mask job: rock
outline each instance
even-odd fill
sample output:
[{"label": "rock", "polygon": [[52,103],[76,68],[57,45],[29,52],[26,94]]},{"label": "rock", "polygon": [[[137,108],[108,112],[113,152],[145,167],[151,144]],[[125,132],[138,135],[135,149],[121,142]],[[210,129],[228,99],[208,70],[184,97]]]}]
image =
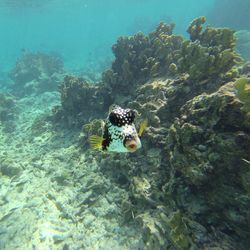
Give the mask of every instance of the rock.
[{"label": "rock", "polygon": [[0,172],[4,175],[9,176],[7,177],[12,177],[16,176],[20,174],[22,170],[19,165],[18,165],[15,163],[7,161],[4,161],[0,163]]},{"label": "rock", "polygon": [[[54,112],[56,118],[59,122],[62,118],[69,125],[73,125],[80,126],[91,118],[97,117],[97,113],[107,112],[109,106],[112,102],[112,98],[108,95],[109,91],[106,87],[102,85],[98,85],[90,83],[83,79],[70,76],[66,76],[60,86],[61,100],[62,107],[55,107]],[[92,111],[95,110],[95,112]]]},{"label": "rock", "polygon": [[43,53],[38,52],[36,53],[27,53],[17,60],[15,67],[12,70],[9,77],[13,80],[14,84],[12,87],[13,92],[17,95],[22,97],[26,94],[37,93],[35,94],[41,93],[45,91],[52,90],[56,90],[58,84],[61,79],[61,75],[63,72],[63,62],[61,58],[57,55],[51,55]]}]

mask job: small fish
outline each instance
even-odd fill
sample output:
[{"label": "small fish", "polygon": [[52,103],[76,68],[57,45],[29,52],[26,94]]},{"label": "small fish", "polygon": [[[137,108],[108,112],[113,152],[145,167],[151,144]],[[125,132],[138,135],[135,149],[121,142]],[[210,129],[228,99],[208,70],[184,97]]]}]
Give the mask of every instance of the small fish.
[{"label": "small fish", "polygon": [[134,152],[142,147],[140,139],[149,121],[146,119],[141,123],[139,128],[139,132],[137,132],[134,122],[135,116],[135,111],[131,109],[124,109],[117,105],[112,105],[109,111],[109,114],[105,122],[103,133],[102,137],[96,135],[92,135],[89,139],[90,145],[92,149],[100,149],[104,151],[117,152]]}]

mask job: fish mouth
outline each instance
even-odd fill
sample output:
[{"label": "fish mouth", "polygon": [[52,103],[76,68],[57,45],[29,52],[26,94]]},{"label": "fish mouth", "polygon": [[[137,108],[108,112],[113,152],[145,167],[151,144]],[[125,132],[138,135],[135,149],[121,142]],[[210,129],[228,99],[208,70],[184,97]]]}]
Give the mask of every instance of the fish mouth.
[{"label": "fish mouth", "polygon": [[128,140],[125,144],[125,146],[129,152],[135,152],[136,151],[138,147],[137,148],[137,144],[135,140]]}]

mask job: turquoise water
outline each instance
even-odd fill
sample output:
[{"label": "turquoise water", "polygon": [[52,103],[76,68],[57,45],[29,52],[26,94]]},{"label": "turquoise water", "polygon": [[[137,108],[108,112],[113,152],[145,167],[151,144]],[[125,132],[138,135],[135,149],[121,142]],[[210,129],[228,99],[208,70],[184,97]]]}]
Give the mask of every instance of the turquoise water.
[{"label": "turquoise water", "polygon": [[[250,249],[250,44],[250,0],[58,0],[0,0],[0,250],[246,250]],[[110,106],[114,104],[121,106],[125,111],[117,107],[111,112]],[[175,23],[174,31],[170,23]],[[120,125],[127,122],[129,126]]]},{"label": "turquoise water", "polygon": [[0,28],[1,32],[0,51],[1,71],[7,71],[11,69],[15,63],[16,59],[21,56],[23,51],[36,52],[36,51],[47,52],[55,52],[59,54],[63,57],[66,67],[70,69],[74,69],[88,65],[95,68],[97,64],[105,63],[105,57],[108,61],[112,56],[111,47],[119,36],[131,35],[138,31],[149,32],[162,20],[173,22],[177,24],[176,29],[176,33],[180,33],[185,35],[186,28],[190,21],[196,17],[202,15],[207,15],[214,3],[214,0],[203,0],[198,2],[194,0],[189,1],[181,0],[174,1],[166,0],[144,0],[121,0],[117,1],[83,0],[48,0],[44,1],[36,0],[26,1],[2,0],[0,4]]}]

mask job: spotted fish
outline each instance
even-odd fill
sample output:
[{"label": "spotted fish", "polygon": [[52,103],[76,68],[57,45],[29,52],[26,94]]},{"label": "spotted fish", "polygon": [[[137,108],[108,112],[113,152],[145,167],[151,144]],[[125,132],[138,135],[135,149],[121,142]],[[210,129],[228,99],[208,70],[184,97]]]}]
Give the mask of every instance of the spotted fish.
[{"label": "spotted fish", "polygon": [[119,152],[134,152],[139,149],[142,145],[140,139],[148,123],[147,118],[141,123],[138,133],[134,123],[135,115],[135,111],[131,109],[124,109],[117,105],[113,105],[110,109],[109,114],[105,122],[103,133],[102,137],[96,135],[92,135],[89,140],[90,141],[90,145],[92,149],[100,149],[104,151]]}]

